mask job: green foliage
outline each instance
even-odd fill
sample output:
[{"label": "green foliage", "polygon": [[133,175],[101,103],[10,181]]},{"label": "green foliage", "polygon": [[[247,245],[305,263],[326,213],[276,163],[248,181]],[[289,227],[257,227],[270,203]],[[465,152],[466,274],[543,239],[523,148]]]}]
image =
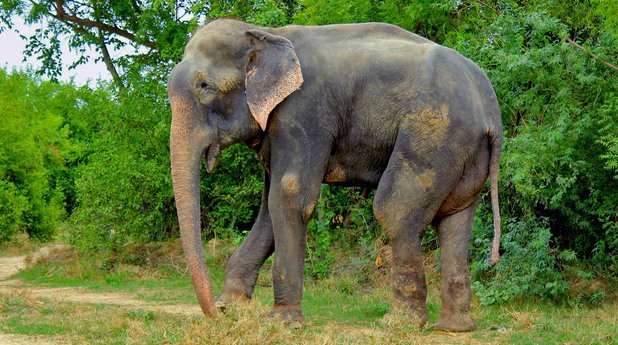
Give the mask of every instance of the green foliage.
[{"label": "green foliage", "polygon": [[305,271],[308,275],[318,279],[327,277],[332,271],[335,258],[332,250],[333,246],[352,252],[358,248],[362,248],[363,256],[371,257],[375,256],[373,245],[376,241],[382,242],[383,234],[379,224],[373,217],[372,204],[372,195],[368,195],[370,191],[359,188],[347,188],[323,185],[315,211],[315,217],[311,219],[308,225],[307,252]]},{"label": "green foliage", "polygon": [[102,112],[96,115],[97,130],[91,134],[89,149],[91,153],[84,164],[75,169],[78,204],[71,217],[73,225],[70,234],[71,241],[83,249],[97,249],[101,248],[118,249],[130,240],[141,242],[157,241],[169,238],[174,231],[176,222],[171,183],[168,142],[169,138],[169,109],[165,100],[165,88],[157,82],[143,79],[143,88],[128,90],[114,101],[107,95],[107,103],[97,109]]},{"label": "green foliage", "polygon": [[[98,131],[92,134],[90,149],[93,153],[87,157],[87,163],[75,169],[78,205],[71,216],[72,225],[69,235],[70,241],[85,250],[100,249],[120,250],[129,240],[141,243],[165,240],[179,236],[172,188],[169,158],[169,141],[170,111],[166,97],[165,85],[158,82],[160,72],[152,72],[156,74],[134,81],[140,88],[131,86],[114,101],[108,97],[108,103],[99,119]],[[202,223],[206,233],[205,240],[214,237],[232,237],[250,229],[259,205],[262,188],[262,171],[254,153],[245,146],[237,145],[223,152],[214,174],[202,173],[201,188],[201,202],[204,212]]]},{"label": "green foliage", "polygon": [[[482,304],[487,305],[506,302],[518,297],[529,295],[560,301],[564,299],[569,286],[564,280],[562,274],[556,270],[556,257],[550,247],[551,233],[547,225],[547,220],[530,219],[519,221],[512,220],[506,224],[502,243],[505,253],[500,260],[490,272],[485,271],[487,261],[477,261],[473,266],[473,274],[485,273],[490,275],[490,279],[484,277],[487,282],[478,279],[473,286]],[[574,256],[573,252],[567,252],[563,254],[567,259],[569,255]]]},{"label": "green foliage", "polygon": [[330,272],[335,258],[331,250],[334,235],[330,225],[336,218],[342,216],[336,214],[334,209],[327,208],[325,207],[328,201],[328,195],[332,195],[328,186],[323,186],[321,190],[321,194],[316,207],[317,216],[310,220],[308,225],[307,246],[307,253],[305,263],[305,273],[313,278],[320,279],[327,277]]},{"label": "green foliage", "polygon": [[65,208],[70,201],[66,198],[71,192],[71,177],[66,175],[67,167],[74,163],[81,149],[79,143],[70,141],[72,127],[65,117],[88,113],[85,106],[76,104],[81,91],[71,86],[38,81],[32,78],[30,74],[0,70],[0,109],[3,119],[0,123],[0,210],[0,241],[8,240],[18,232],[26,232],[32,236],[43,239],[49,239],[53,234],[56,226],[63,216]]},{"label": "green foliage", "polygon": [[307,25],[320,25],[336,23],[347,23],[371,21],[375,15],[375,11],[370,0],[365,0],[354,2],[342,0],[300,0],[299,5],[304,9],[297,13],[294,19],[295,23]]},{"label": "green foliage", "polygon": [[203,227],[208,230],[207,239],[215,236],[222,237],[234,237],[250,230],[260,205],[263,186],[263,170],[260,166],[256,154],[245,145],[235,145],[222,152],[215,171],[211,174],[206,174],[204,168],[202,176],[200,191],[203,213]]},{"label": "green foliage", "polygon": [[331,272],[335,257],[332,252],[332,234],[327,227],[324,226],[322,222],[317,221],[314,219],[309,222],[309,233],[307,241],[307,253],[305,261],[305,274],[316,279],[322,279],[327,277]]},{"label": "green foliage", "polygon": [[[502,208],[510,215],[518,217],[545,217],[558,246],[575,250],[579,257],[589,257],[593,251],[609,254],[615,253],[616,211],[618,185],[611,170],[613,142],[618,118],[612,109],[618,84],[615,71],[591,59],[589,55],[564,40],[568,37],[574,37],[593,49],[595,54],[609,60],[616,60],[616,38],[600,29],[602,20],[594,6],[579,5],[570,10],[555,1],[541,1],[525,6],[513,3],[489,17],[479,9],[479,32],[471,35],[468,28],[450,33],[445,42],[475,61],[488,72],[500,99],[506,133],[501,171],[502,191]],[[599,249],[608,239],[615,244]],[[572,11],[576,11],[579,16],[571,16]],[[601,169],[602,165],[611,169]]]},{"label": "green foliage", "polygon": [[25,196],[20,195],[15,185],[9,182],[2,180],[0,183],[0,226],[3,230],[0,234],[0,242],[8,241],[14,237],[18,232],[22,230],[25,222],[23,215],[27,208],[28,204],[28,200]]},{"label": "green foliage", "polygon": [[281,26],[287,24],[287,14],[288,10],[286,2],[282,1],[266,0],[255,0],[249,1],[245,0],[237,1],[229,1],[216,0],[203,2],[204,9],[213,8],[205,14],[211,18],[219,18],[224,17],[239,18],[263,26]]},{"label": "green foliage", "polygon": [[340,0],[298,0],[301,9],[296,14],[293,22],[297,24],[314,25],[378,21],[391,23],[412,31],[431,39],[437,41],[457,23],[450,18],[458,11],[458,2],[452,0],[444,1],[430,0],[412,1],[390,0],[381,1],[369,0],[356,1]]},{"label": "green foliage", "polygon": [[598,124],[600,125],[600,131],[601,137],[597,141],[607,149],[606,153],[600,155],[600,158],[605,161],[605,166],[609,171],[614,173],[613,179],[618,179],[618,135],[615,134],[618,133],[618,95],[612,93],[608,97],[608,101],[600,107]]}]

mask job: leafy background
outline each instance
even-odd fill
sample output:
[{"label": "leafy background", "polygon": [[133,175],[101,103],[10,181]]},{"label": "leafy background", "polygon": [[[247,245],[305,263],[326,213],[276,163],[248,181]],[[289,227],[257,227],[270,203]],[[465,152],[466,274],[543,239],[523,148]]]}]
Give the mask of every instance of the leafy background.
[{"label": "leafy background", "polygon": [[[42,24],[28,40],[26,55],[34,56],[43,64],[39,70],[0,71],[0,242],[13,240],[20,233],[44,241],[60,236],[84,251],[118,251],[128,244],[164,241],[179,237],[170,176],[168,145],[170,113],[165,90],[167,74],[180,58],[190,34],[202,21],[229,16],[266,26],[293,24],[312,25],[351,22],[379,21],[392,23],[453,48],[480,65],[490,77],[499,98],[506,136],[501,164],[500,193],[504,232],[502,243],[503,259],[491,269],[486,260],[493,229],[488,192],[482,193],[470,250],[470,259],[475,291],[483,304],[501,303],[517,298],[529,296],[571,303],[598,303],[606,297],[604,290],[581,287],[598,278],[615,282],[618,260],[618,68],[618,3],[613,0],[560,1],[554,0],[417,0],[339,0],[165,1],[159,0],[35,1],[1,0],[0,5],[0,30],[13,30],[13,20],[20,16],[28,25]],[[325,278],[335,270],[336,252],[348,252],[360,258],[360,267],[375,265],[388,242],[371,213],[371,190],[323,186],[315,219],[310,222],[306,274],[315,279]],[[201,188],[204,241],[214,237],[243,240],[259,208],[263,172],[253,151],[239,144],[224,152],[214,174],[204,175]],[[91,87],[56,82],[64,69],[59,41],[65,40],[76,53],[95,48],[97,56],[82,55],[76,64],[92,60],[104,61],[114,81]],[[435,234],[429,230],[423,241],[424,250],[439,253]],[[108,51],[127,51],[136,51],[112,58]]]}]

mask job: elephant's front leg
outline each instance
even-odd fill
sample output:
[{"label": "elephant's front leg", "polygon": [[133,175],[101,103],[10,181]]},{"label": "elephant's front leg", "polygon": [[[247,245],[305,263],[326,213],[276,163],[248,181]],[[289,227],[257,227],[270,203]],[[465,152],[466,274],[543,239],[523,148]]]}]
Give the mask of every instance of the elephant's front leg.
[{"label": "elephant's front leg", "polygon": [[303,318],[300,306],[301,302],[303,283],[304,259],[306,247],[306,225],[315,205],[315,191],[309,192],[319,188],[320,181],[314,182],[312,187],[306,184],[308,179],[316,180],[315,177],[309,178],[300,171],[288,170],[275,180],[273,174],[273,182],[269,197],[269,209],[273,225],[275,244],[275,256],[273,272],[274,298],[274,303],[273,315],[278,315],[283,320],[291,325],[299,325]]},{"label": "elephant's front leg", "polygon": [[265,175],[261,206],[256,220],[249,234],[242,244],[238,247],[230,259],[227,269],[227,274],[224,283],[223,289],[217,302],[218,308],[225,308],[226,305],[235,300],[246,300],[252,297],[259,271],[264,262],[272,253],[274,249],[274,241],[271,218],[268,209],[268,195],[270,188],[270,179],[267,173]]},{"label": "elephant's front leg", "polygon": [[273,226],[275,246],[275,257],[273,271],[274,299],[273,315],[277,315],[291,326],[299,326],[302,321],[301,302],[303,283],[304,259],[306,248],[306,229],[308,221],[313,214],[331,149],[328,142],[319,140],[321,135],[316,134],[305,137],[300,136],[288,137],[281,137],[271,152],[271,187],[269,195],[269,210]]}]

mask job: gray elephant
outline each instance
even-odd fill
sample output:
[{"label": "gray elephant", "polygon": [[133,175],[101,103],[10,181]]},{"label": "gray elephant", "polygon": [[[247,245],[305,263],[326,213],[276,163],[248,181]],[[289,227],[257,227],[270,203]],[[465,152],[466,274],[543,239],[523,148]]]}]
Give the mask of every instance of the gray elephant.
[{"label": "gray elephant", "polygon": [[216,309],[201,245],[199,180],[201,159],[205,154],[208,173],[213,170],[221,149],[238,142],[244,142],[257,152],[266,171],[261,208],[250,234],[230,259],[222,293],[217,302],[221,307],[232,301],[251,298],[260,266],[273,253],[274,314],[291,324],[302,322],[301,302],[307,224],[313,214],[322,183],[377,188],[373,204],[375,215],[392,242],[394,299],[391,312],[412,316],[422,324],[426,322],[426,285],[421,259],[420,243],[425,228],[431,224],[437,231],[442,253],[442,312],[435,329],[466,332],[476,326],[469,313],[471,295],[467,262],[468,244],[479,195],[489,175],[495,232],[491,261],[497,261],[500,230],[497,183],[502,136],[501,116],[496,96],[489,80],[478,66],[454,51],[392,25],[379,23],[267,28],[229,19],[208,22],[196,30],[186,47],[182,61],[173,69],[167,84],[172,111],[170,148],[174,191],[184,251],[199,302],[205,314],[212,315]]}]

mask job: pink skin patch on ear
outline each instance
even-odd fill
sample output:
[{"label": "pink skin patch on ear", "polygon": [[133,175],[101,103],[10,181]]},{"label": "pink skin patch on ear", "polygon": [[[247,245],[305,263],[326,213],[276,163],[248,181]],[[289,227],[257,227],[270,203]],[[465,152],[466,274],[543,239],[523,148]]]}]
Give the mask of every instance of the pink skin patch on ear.
[{"label": "pink skin patch on ear", "polygon": [[[303,78],[300,64],[297,58],[295,58],[288,71],[270,87],[260,89],[261,93],[258,95],[256,91],[246,91],[248,104],[251,113],[262,129],[265,130],[270,112],[280,103],[293,92],[299,89],[303,82]],[[252,87],[257,76],[255,76],[258,67],[254,67],[246,73],[245,83],[248,89]]]}]

